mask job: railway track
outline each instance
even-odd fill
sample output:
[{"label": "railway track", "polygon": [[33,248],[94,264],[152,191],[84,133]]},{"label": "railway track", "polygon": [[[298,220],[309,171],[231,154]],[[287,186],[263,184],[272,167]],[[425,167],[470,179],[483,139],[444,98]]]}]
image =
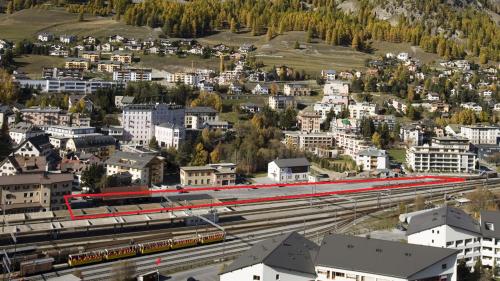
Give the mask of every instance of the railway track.
[{"label": "railway track", "polygon": [[[176,236],[191,235],[197,232],[200,227],[181,227],[165,229],[151,230],[134,233],[114,233],[97,237],[93,237],[87,240],[82,237],[57,240],[53,241],[43,241],[35,243],[31,242],[26,244],[21,243],[16,246],[21,247],[25,245],[35,245],[41,250],[49,250],[53,249],[57,250],[68,246],[72,246],[77,243],[87,249],[97,248],[103,245],[117,245],[130,242],[132,240],[140,240],[145,241],[159,239]],[[263,219],[252,219],[241,221],[224,222],[224,219],[234,216],[247,216],[258,215],[262,216],[269,214],[266,218],[275,220],[288,218],[290,215],[286,213],[290,211],[297,212],[303,211],[303,214],[311,213],[311,205],[319,209],[334,204],[342,209],[344,205],[349,205],[351,202],[341,198],[330,196],[311,200],[296,200],[285,206],[273,207],[269,205],[260,209],[249,210],[232,212],[228,214],[221,215],[221,224],[230,231],[234,231],[243,230],[249,227],[266,227]],[[436,195],[444,190],[444,192],[463,192],[469,190],[472,186],[477,185],[477,182],[469,182],[466,184],[457,184],[438,186],[421,187],[412,189],[415,194],[426,194],[430,197],[429,191]],[[350,199],[356,199],[360,205],[369,200],[373,200],[373,194],[379,192],[366,192],[355,196],[351,196]],[[402,197],[407,196],[410,190],[407,189],[403,190],[392,190],[391,197],[393,201],[398,201]],[[13,247],[10,245],[6,245],[0,248],[0,249]]]},{"label": "railway track", "polygon": [[[221,259],[221,254],[213,254],[215,249],[221,250],[221,245],[217,244],[172,252],[167,252],[149,256],[141,256],[132,259],[138,268],[138,273],[144,272],[157,268],[153,261],[158,257],[165,259],[166,265],[159,266],[162,271],[168,271],[185,266],[187,261],[191,264],[204,263]],[[300,209],[323,209],[323,210],[304,215],[316,216],[315,219],[304,220],[309,231],[315,232],[315,227],[319,228],[314,235],[322,234],[336,228],[343,223],[348,224],[354,219],[353,208],[346,207],[345,212],[333,218],[327,216],[334,212],[338,213],[341,203],[339,198],[324,198],[313,204],[313,208],[310,206],[306,207],[304,202]],[[228,241],[224,247],[237,243],[242,237],[246,237],[245,242],[248,245],[238,244],[231,248],[223,249],[227,258],[242,252],[254,243],[285,231],[299,230],[305,226],[299,221],[295,220],[294,222],[288,222],[286,225],[278,223],[271,223],[261,228],[255,228],[253,233],[266,233],[261,236],[250,236],[242,227],[241,231],[228,232],[229,236],[233,235],[240,238],[239,240]],[[371,206],[360,206],[358,210],[358,215],[364,215],[375,212],[383,208],[395,206],[400,202],[407,202],[413,199],[412,195],[425,193],[426,189],[421,188],[417,190],[400,190],[391,194],[392,202],[386,202],[379,206],[373,206],[376,204],[371,204]],[[470,182],[467,184],[458,184],[438,186],[433,186],[432,199],[436,199],[446,194],[451,194],[469,191],[473,188],[477,186],[479,182]],[[92,272],[89,274],[85,274],[85,280],[106,280],[106,268],[109,270],[111,263],[102,264],[84,267],[85,272]],[[360,201],[374,201],[372,194],[363,194],[355,197]],[[29,278],[28,280],[44,280],[43,277],[56,276],[57,272],[42,276]],[[498,181],[489,185],[490,188],[499,188]],[[277,210],[270,208],[264,208],[263,212],[268,213]],[[71,269],[60,271],[60,274],[72,273]],[[325,207],[331,207],[334,203],[337,209],[324,210]],[[245,214],[257,214],[254,210]],[[196,253],[196,259],[193,261],[193,253]],[[204,254],[206,250],[212,254]],[[323,214],[326,218],[319,215]],[[345,201],[344,204],[350,204]]]}]

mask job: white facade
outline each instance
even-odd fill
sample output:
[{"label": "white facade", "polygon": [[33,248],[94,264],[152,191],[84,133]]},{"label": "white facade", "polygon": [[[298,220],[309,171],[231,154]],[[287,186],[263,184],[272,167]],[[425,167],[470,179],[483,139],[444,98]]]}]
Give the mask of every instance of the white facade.
[{"label": "white facade", "polygon": [[482,111],[482,107],[479,105],[473,102],[468,102],[470,103],[462,103],[460,106],[465,109],[469,109],[474,111],[478,113]]},{"label": "white facade", "polygon": [[461,129],[460,135],[465,138],[469,139],[472,144],[497,144],[497,140],[500,135],[500,131],[499,127],[493,126],[489,126],[474,125],[470,126],[462,126]]},{"label": "white facade", "polygon": [[273,280],[288,281],[309,281],[314,280],[314,276],[313,276],[299,272],[286,270],[279,268],[274,268],[266,265],[262,263],[260,263],[230,272],[225,273],[220,276],[220,281],[254,281],[258,280],[263,281]]},{"label": "white facade", "polygon": [[126,81],[124,82],[133,81],[151,81],[152,79],[152,70],[150,69],[127,69],[123,70],[117,70],[113,72],[113,80],[116,81]]},{"label": "white facade", "polygon": [[21,131],[14,130],[9,132],[9,138],[10,136],[12,142],[17,145],[21,144],[24,140],[40,135],[43,135],[44,133],[43,131],[37,130],[31,130]]},{"label": "white facade", "polygon": [[184,138],[185,132],[184,128],[173,124],[168,123],[164,123],[159,125],[155,126],[155,137],[159,146],[162,147],[172,148],[178,149],[180,144]]},{"label": "white facade", "polygon": [[349,93],[349,84],[345,82],[341,81],[330,81],[324,85],[323,91],[324,95],[322,101],[322,103],[328,103],[339,104],[347,106],[349,101],[348,97]]},{"label": "white facade", "polygon": [[273,181],[278,183],[297,182],[304,182],[308,180],[309,170],[309,166],[300,168],[296,170],[292,167],[281,167],[275,162],[277,161],[273,161],[268,164],[268,178],[272,179]]},{"label": "white facade", "polygon": [[291,108],[295,108],[295,101],[293,96],[289,96],[277,95],[276,96],[272,95],[268,97],[268,104],[271,109],[276,110],[282,110],[291,107]]},{"label": "white facade", "polygon": [[179,83],[192,86],[195,86],[201,81],[200,76],[195,73],[178,72],[176,73],[167,73],[166,77],[166,81],[169,83]]},{"label": "white facade", "polygon": [[332,110],[334,111],[336,115],[340,114],[340,113],[342,110],[342,105],[338,104],[330,103],[316,103],[313,108],[315,112],[317,112],[321,114],[321,122],[323,122],[326,120],[327,116],[328,113]]},{"label": "white facade", "polygon": [[456,255],[452,255],[440,262],[423,269],[419,272],[410,278],[401,278],[390,276],[375,274],[367,272],[362,272],[354,270],[349,270],[338,268],[320,266],[316,266],[317,277],[315,281],[326,281],[330,280],[343,281],[361,280],[368,281],[404,281],[423,280],[427,278],[432,278],[441,277],[440,280],[453,281],[457,281],[457,273],[456,269],[457,265],[456,259]]},{"label": "white facade", "polygon": [[378,169],[385,169],[389,168],[389,160],[385,150],[381,150],[374,148],[369,148],[369,149],[362,151],[357,155],[356,160],[357,165],[362,167],[363,171],[368,171]]},{"label": "white facade", "polygon": [[419,232],[408,235],[408,243],[429,246],[456,249],[461,251],[457,254],[457,259],[465,259],[467,266],[472,267],[480,257],[481,253],[481,249],[480,234],[457,228],[447,225],[441,225]]},{"label": "white facade", "polygon": [[377,115],[377,106],[376,104],[366,103],[355,103],[357,104],[352,104],[348,106],[348,107],[350,114],[350,118],[358,119],[362,119],[364,117],[368,117]]},{"label": "white facade", "polygon": [[420,172],[427,172],[431,171],[436,172],[474,172],[477,160],[477,155],[469,151],[469,143],[467,139],[451,138],[434,138],[431,145],[417,146],[410,147],[407,151],[406,160],[407,164],[413,171]]},{"label": "white facade", "polygon": [[184,109],[180,106],[165,104],[135,104],[133,105],[125,106],[122,115],[122,125],[124,129],[124,138],[135,143],[144,144],[148,143],[155,134],[155,126],[166,122],[182,126],[184,126]]},{"label": "white facade", "polygon": [[55,93],[68,92],[82,94],[87,94],[96,92],[99,88],[110,88],[115,87],[121,85],[117,82],[107,81],[93,81],[71,80],[38,80],[24,79],[16,80],[22,88],[30,88],[39,89],[43,92],[48,93]]}]

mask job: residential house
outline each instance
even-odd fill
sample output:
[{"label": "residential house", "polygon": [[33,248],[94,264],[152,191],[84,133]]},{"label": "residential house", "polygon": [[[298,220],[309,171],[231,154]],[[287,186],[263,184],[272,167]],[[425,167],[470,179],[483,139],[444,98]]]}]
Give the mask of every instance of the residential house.
[{"label": "residential house", "polygon": [[9,129],[9,136],[14,145],[18,145],[25,141],[25,140],[36,136],[43,135],[45,134],[45,132],[35,125],[34,125],[30,123],[21,122],[16,124],[15,125],[15,126]]},{"label": "residential house", "polygon": [[283,91],[285,96],[310,96],[311,94],[311,90],[308,85],[301,83],[287,83],[284,85],[284,89]]},{"label": "residential house", "polygon": [[34,174],[22,174],[7,176],[2,176],[0,183],[0,197],[2,204],[5,208],[5,213],[22,213],[40,211],[46,211],[66,209],[64,196],[71,194],[73,178],[73,174],[57,173],[59,174],[41,173]]},{"label": "residential house", "polygon": [[295,100],[293,96],[277,95],[270,95],[268,99],[268,104],[271,109],[276,110],[283,110],[289,108],[295,108],[296,104]]},{"label": "residential house", "polygon": [[275,182],[279,183],[296,182],[300,182],[307,181],[310,170],[311,163],[305,158],[290,158],[288,159],[277,159],[269,163],[268,164],[268,177]]},{"label": "residential house", "polygon": [[302,281],[310,281],[315,279],[316,275],[314,263],[314,259],[319,248],[316,244],[305,238],[296,232],[293,232],[266,239],[254,245],[238,257],[220,273],[220,281],[232,281],[236,280],[243,281],[249,281],[260,280],[264,281],[271,280]]},{"label": "residential house", "polygon": [[163,183],[164,158],[156,155],[157,154],[135,153],[117,151],[111,155],[109,159],[105,161],[106,169],[106,176],[126,176],[131,178],[132,183],[135,183],[144,185],[159,184]]},{"label": "residential house", "polygon": [[211,107],[187,107],[185,110],[185,119],[184,124],[187,129],[202,129],[205,122],[212,121],[219,121],[219,112]]},{"label": "residential house", "polygon": [[389,158],[385,150],[381,150],[374,147],[370,147],[368,149],[360,151],[356,158],[356,164],[361,167],[364,171],[381,170],[389,168]]},{"label": "residential house", "polygon": [[171,123],[162,123],[155,126],[155,137],[157,142],[160,147],[173,148],[178,149],[185,137],[185,131],[184,127]]},{"label": "residential house", "polygon": [[76,58],[67,58],[65,62],[65,68],[68,69],[88,70],[90,69],[90,61],[86,59]]}]

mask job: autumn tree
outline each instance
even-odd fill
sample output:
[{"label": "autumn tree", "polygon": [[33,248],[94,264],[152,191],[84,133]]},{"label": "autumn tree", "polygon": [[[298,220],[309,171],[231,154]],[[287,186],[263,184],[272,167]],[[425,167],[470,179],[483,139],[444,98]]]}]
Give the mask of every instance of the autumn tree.
[{"label": "autumn tree", "polygon": [[198,143],[195,148],[195,152],[193,158],[191,162],[191,165],[196,166],[201,166],[206,165],[208,160],[209,154],[205,149],[202,143]]},{"label": "autumn tree", "polygon": [[5,70],[0,68],[0,102],[9,104],[13,103],[17,101],[17,90],[10,74]]},{"label": "autumn tree", "polygon": [[206,106],[211,107],[218,111],[222,111],[222,101],[221,97],[217,94],[216,93],[212,93],[202,92],[196,99],[191,102],[191,107]]}]

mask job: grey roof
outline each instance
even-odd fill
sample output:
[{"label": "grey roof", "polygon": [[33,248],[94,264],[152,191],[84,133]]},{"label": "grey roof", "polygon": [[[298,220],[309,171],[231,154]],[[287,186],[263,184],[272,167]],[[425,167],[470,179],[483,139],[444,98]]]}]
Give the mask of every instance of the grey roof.
[{"label": "grey roof", "polygon": [[230,272],[250,266],[262,263],[273,268],[279,268],[309,274],[315,276],[314,258],[318,250],[318,246],[312,242],[295,232],[289,233],[265,240],[256,244],[240,256],[221,273]]},{"label": "grey roof", "polygon": [[73,181],[74,177],[72,174],[66,173],[35,173],[31,174],[21,174],[8,176],[4,176],[0,177],[0,185],[4,186],[5,185],[11,185],[32,184],[38,183],[45,184],[51,184],[55,183]]},{"label": "grey roof", "polygon": [[471,232],[476,233],[480,232],[479,224],[470,216],[461,209],[446,206],[441,208],[430,210],[427,212],[412,217],[411,221],[408,227],[407,234],[408,235],[420,232],[425,230],[434,228],[442,225],[446,225],[465,230]]},{"label": "grey roof", "polygon": [[306,166],[310,166],[310,162],[305,158],[303,157],[301,158],[296,158],[282,159],[278,159],[274,160],[274,161],[278,167],[282,168],[293,167]]},{"label": "grey roof", "polygon": [[135,97],[131,96],[124,96],[121,101],[122,104],[132,104],[134,101]]},{"label": "grey roof", "polygon": [[37,132],[35,131],[43,132],[42,130],[35,125],[30,123],[24,122],[20,122],[16,124],[15,125],[15,126],[10,129],[10,132],[24,133],[31,132]]},{"label": "grey roof", "polygon": [[156,156],[155,154],[135,153],[125,152],[121,151],[117,151],[104,163],[109,164],[138,169],[141,169],[147,166]]},{"label": "grey roof", "polygon": [[211,107],[205,107],[199,106],[201,107],[187,107],[185,110],[186,114],[191,113],[199,113],[197,114],[206,113],[218,113],[216,112],[218,111]]},{"label": "grey roof", "polygon": [[372,147],[369,148],[360,152],[359,153],[360,156],[365,156],[378,157],[382,157],[386,155],[386,151],[384,150],[380,150],[376,148]]},{"label": "grey roof", "polygon": [[158,125],[155,126],[159,127],[175,129],[181,129],[182,127],[176,124],[169,122],[164,122],[166,123],[162,123]]},{"label": "grey roof", "polygon": [[103,146],[107,146],[116,144],[116,140],[111,136],[103,135],[92,135],[90,136],[85,136],[73,139],[76,148],[98,147]]},{"label": "grey roof", "polygon": [[325,236],[315,262],[316,266],[322,266],[386,276],[408,279],[419,272],[458,252],[457,250],[426,246],[361,237],[333,234],[334,235]]},{"label": "grey roof", "polygon": [[[490,238],[495,238],[500,239],[500,212],[498,211],[482,211],[481,214],[481,232],[483,237]],[[490,226],[487,227],[486,223],[492,224],[493,228]]]}]

